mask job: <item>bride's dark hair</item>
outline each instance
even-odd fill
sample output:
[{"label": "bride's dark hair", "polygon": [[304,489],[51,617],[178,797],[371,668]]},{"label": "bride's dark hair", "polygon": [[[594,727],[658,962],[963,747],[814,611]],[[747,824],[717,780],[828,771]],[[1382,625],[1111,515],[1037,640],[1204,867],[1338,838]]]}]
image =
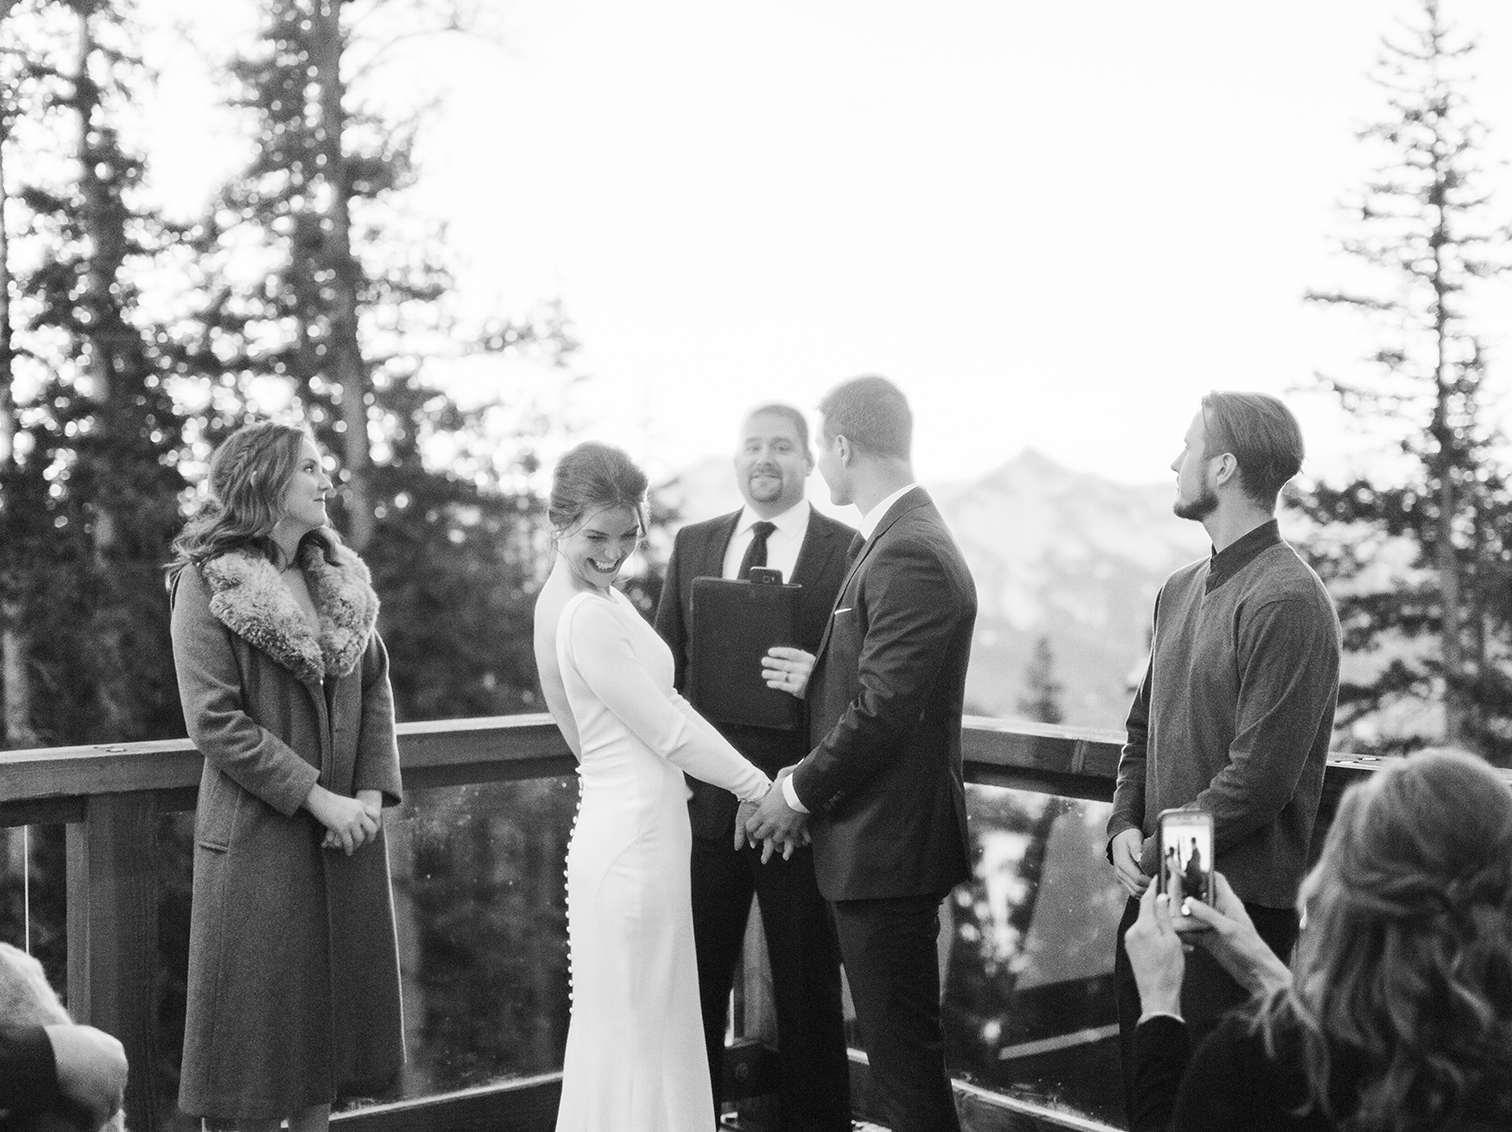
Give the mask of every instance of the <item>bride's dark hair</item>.
[{"label": "bride's dark hair", "polygon": [[[1264,999],[1256,1019],[1272,1058],[1280,1041],[1300,1041],[1300,1064],[1313,1102],[1342,1128],[1394,1132],[1470,1127],[1512,1127],[1512,828],[1512,791],[1483,760],[1462,752],[1437,748],[1390,764],[1344,794],[1317,866],[1304,882],[1299,900],[1307,917],[1295,957],[1293,985]],[[1332,1112],[1342,1099],[1331,1072],[1340,1059],[1365,1067],[1353,1112]]]},{"label": "bride's dark hair", "polygon": [[[170,583],[186,565],[198,566],[230,550],[250,550],[279,565],[279,551],[271,535],[282,514],[282,503],[297,469],[303,442],[311,436],[306,429],[264,420],[244,425],[223,441],[210,458],[208,483],[211,499],[187,524],[174,543],[175,559],[167,566]],[[334,563],[339,537],[329,526],[308,532],[300,542],[299,551],[314,544],[326,560]]]},{"label": "bride's dark hair", "polygon": [[559,535],[576,525],[588,512],[615,507],[626,507],[636,515],[643,535],[648,527],[646,504],[647,476],[622,450],[602,443],[585,442],[569,450],[556,465],[548,508],[548,518],[554,532]]}]

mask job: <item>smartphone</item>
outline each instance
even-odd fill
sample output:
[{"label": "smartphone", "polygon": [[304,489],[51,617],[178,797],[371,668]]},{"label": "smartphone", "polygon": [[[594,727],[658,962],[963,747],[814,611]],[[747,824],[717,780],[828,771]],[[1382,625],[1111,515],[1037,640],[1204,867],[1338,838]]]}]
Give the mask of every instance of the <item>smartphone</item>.
[{"label": "smartphone", "polygon": [[1213,815],[1205,810],[1191,808],[1164,809],[1158,816],[1158,838],[1160,865],[1157,881],[1159,892],[1170,894],[1173,908],[1178,908],[1184,897],[1192,896],[1211,906],[1214,899],[1213,864]]},{"label": "smartphone", "polygon": [[755,567],[750,570],[748,577],[751,582],[755,584],[779,585],[783,584],[783,576],[781,571],[775,568]]}]

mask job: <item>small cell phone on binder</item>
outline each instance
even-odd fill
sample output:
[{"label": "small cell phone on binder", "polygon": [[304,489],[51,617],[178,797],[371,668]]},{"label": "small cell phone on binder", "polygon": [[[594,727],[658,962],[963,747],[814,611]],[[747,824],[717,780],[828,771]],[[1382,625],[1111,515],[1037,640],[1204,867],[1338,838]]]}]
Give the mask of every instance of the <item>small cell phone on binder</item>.
[{"label": "small cell phone on binder", "polygon": [[1213,818],[1211,813],[1197,808],[1176,808],[1162,811],[1157,818],[1157,830],[1160,864],[1157,880],[1158,890],[1171,896],[1173,909],[1179,909],[1182,900],[1189,896],[1212,906],[1214,898],[1213,861]]},{"label": "small cell phone on binder", "polygon": [[753,567],[750,579],[737,581],[708,577],[695,578],[692,585],[691,650],[687,698],[705,717],[716,722],[796,731],[802,725],[802,702],[786,692],[768,687],[763,677],[761,661],[770,647],[798,645],[800,586],[783,584],[780,570]]}]

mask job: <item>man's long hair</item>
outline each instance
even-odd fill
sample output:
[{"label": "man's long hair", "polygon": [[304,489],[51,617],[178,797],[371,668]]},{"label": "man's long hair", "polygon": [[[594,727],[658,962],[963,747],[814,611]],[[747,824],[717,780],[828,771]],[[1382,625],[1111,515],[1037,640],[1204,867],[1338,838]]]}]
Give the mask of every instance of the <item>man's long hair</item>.
[{"label": "man's long hair", "polygon": [[[1340,1128],[1393,1132],[1470,1127],[1512,1127],[1512,791],[1482,760],[1455,750],[1420,751],[1346,791],[1321,856],[1298,896],[1307,921],[1298,943],[1292,987],[1272,992],[1259,1006],[1255,1021],[1272,1060],[1283,1043],[1294,1052],[1314,1103]],[[1348,1096],[1356,1068],[1360,1069],[1358,1106],[1350,1112],[1333,1112]],[[1341,1082],[1333,1080],[1342,1060],[1352,1066]]]},{"label": "man's long hair", "polygon": [[[283,501],[298,467],[302,445],[310,433],[299,427],[263,420],[243,426],[222,442],[211,457],[208,478],[210,501],[187,524],[173,545],[175,557],[167,568],[170,587],[184,566],[198,566],[231,550],[249,551],[282,566],[272,532],[282,515]],[[305,534],[299,548],[314,544],[326,560],[333,563],[340,538],[329,526]]]}]

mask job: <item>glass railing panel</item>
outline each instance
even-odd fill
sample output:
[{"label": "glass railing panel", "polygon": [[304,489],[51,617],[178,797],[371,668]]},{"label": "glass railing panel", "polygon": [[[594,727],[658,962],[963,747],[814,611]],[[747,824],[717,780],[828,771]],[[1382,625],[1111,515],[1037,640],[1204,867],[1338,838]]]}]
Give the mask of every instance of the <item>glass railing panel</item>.
[{"label": "glass railing panel", "polygon": [[1125,899],[1104,856],[1104,833],[1110,805],[1021,790],[969,784],[967,795],[973,853],[973,880],[957,888],[942,910],[941,948],[947,1051],[953,1074],[976,1085],[1118,1126],[1123,1123],[1112,977],[1115,935]]},{"label": "glass railing panel", "polygon": [[[565,917],[565,858],[578,796],[575,776],[411,790],[404,805],[385,813],[400,954],[408,1060],[396,1089],[381,1098],[349,1098],[347,1105],[374,1100],[407,1100],[560,1069],[569,1011]],[[182,1045],[192,851],[193,813],[163,815],[158,843],[160,984],[158,1089],[171,1129],[198,1129],[174,1107]]]},{"label": "glass railing panel", "polygon": [[65,827],[57,824],[0,828],[0,940],[29,954],[41,962],[50,981],[62,996],[66,991],[66,870]]},{"label": "glass railing panel", "polygon": [[403,979],[409,1060],[401,1095],[410,1098],[560,1069],[569,1011],[564,862],[579,794],[576,776],[414,791],[388,826]]}]

